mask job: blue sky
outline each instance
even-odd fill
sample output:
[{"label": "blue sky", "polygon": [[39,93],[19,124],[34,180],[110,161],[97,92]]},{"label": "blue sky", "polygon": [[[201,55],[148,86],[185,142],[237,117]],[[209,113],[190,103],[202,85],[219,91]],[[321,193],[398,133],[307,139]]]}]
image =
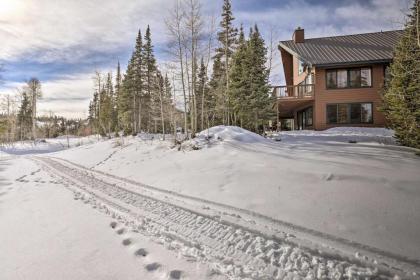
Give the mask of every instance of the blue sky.
[{"label": "blue sky", "polygon": [[[0,63],[4,65],[3,83],[0,87],[0,95],[10,94],[26,80],[35,76],[42,80],[44,97],[40,104],[41,115],[49,112],[70,117],[86,117],[87,106],[92,94],[93,83],[91,78],[95,70],[106,71],[114,70],[119,59],[124,67],[130,56],[138,29],[144,30],[150,24],[157,58],[162,67],[169,58],[165,50],[168,41],[164,20],[175,0],[128,0],[124,1],[106,0],[0,0]],[[306,38],[388,30],[401,28],[404,21],[404,13],[410,8],[411,0],[324,0],[232,0],[236,26],[243,23],[246,30],[256,22],[267,41],[272,30],[275,41],[290,39],[294,28],[300,26],[304,28]],[[202,10],[207,23],[212,15],[219,16],[223,0],[202,0]],[[283,83],[283,75],[280,58],[277,51],[275,52],[273,73],[271,80],[273,84]]]}]

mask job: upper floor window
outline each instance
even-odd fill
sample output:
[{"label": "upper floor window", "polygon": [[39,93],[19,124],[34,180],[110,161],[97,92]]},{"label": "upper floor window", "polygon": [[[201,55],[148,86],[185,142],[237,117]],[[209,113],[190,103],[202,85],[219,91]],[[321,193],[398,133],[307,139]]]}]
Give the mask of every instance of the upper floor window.
[{"label": "upper floor window", "polygon": [[362,68],[338,69],[333,69],[327,70],[326,75],[326,85],[327,89],[346,88],[352,88],[371,87],[372,85],[371,68],[366,67]]},{"label": "upper floor window", "polygon": [[299,75],[303,73],[304,71],[304,63],[303,61],[299,59],[298,62],[298,73]]}]

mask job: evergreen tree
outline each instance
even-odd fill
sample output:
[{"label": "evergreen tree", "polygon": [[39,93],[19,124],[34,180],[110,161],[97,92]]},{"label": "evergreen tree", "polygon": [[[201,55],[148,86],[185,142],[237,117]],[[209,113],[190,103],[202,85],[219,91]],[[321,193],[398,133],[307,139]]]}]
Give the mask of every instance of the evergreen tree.
[{"label": "evergreen tree", "polygon": [[230,68],[230,61],[234,51],[237,38],[237,29],[233,26],[233,22],[234,18],[232,13],[231,0],[224,0],[224,3],[222,11],[222,19],[220,23],[221,30],[218,34],[218,40],[220,44],[220,47],[216,49],[216,58],[220,59],[223,64],[223,68],[221,69],[224,73],[224,84],[220,83],[219,87],[220,86],[225,86],[219,93],[223,94],[219,97],[221,100],[221,104],[223,108],[223,122],[230,124],[230,102],[227,93],[229,90],[230,80],[229,76]]},{"label": "evergreen tree", "polygon": [[24,91],[22,94],[22,99],[21,103],[17,117],[17,122],[19,129],[19,136],[20,140],[22,140],[27,139],[30,134],[32,122],[32,108],[30,98],[26,92]]},{"label": "evergreen tree", "polygon": [[260,35],[257,25],[250,32],[249,39],[246,41],[243,30],[241,26],[238,43],[238,47],[233,56],[230,74],[231,86],[228,93],[231,101],[233,112],[233,119],[234,123],[253,131],[259,132],[264,124],[264,121],[268,120],[272,115],[272,111],[270,106],[272,101],[269,94],[268,79],[269,72],[266,66],[267,59],[266,54],[267,52],[264,41]]},{"label": "evergreen tree", "polygon": [[221,60],[220,56],[215,56],[213,63],[212,74],[211,79],[209,82],[210,92],[209,94],[212,98],[208,105],[208,110],[209,118],[212,120],[211,125],[218,123],[224,123],[223,116],[224,109],[225,103],[224,92],[225,86],[224,88],[225,82],[224,67]]},{"label": "evergreen tree", "polygon": [[119,114],[119,110],[118,106],[121,92],[122,80],[120,65],[120,63],[118,60],[116,77],[115,84],[115,90],[114,109],[114,116],[116,125],[115,126],[116,131],[120,130],[121,129],[118,115]]},{"label": "evergreen tree", "polygon": [[252,109],[254,128],[254,132],[260,132],[264,129],[264,125],[263,121],[267,120],[272,116],[273,112],[270,106],[273,101],[269,94],[269,87],[268,82],[269,76],[269,72],[266,66],[267,60],[267,48],[265,47],[265,43],[258,29],[257,25],[255,25],[254,30],[251,30],[248,47],[248,55],[247,60],[248,60],[250,96],[249,97],[250,102],[249,105]]},{"label": "evergreen tree", "polygon": [[389,71],[384,90],[383,99],[384,103],[383,108],[385,114],[391,128],[395,130],[396,137],[401,144],[413,147],[420,148],[420,61],[419,6],[420,0],[415,0],[414,4],[411,10],[413,12],[409,16],[402,36],[395,50],[393,62],[390,66]]},{"label": "evergreen tree", "polygon": [[123,130],[127,133],[137,133],[141,126],[141,106],[142,102],[141,98],[144,90],[144,67],[142,35],[140,30],[136,39],[135,51],[134,49],[128,65],[126,73],[122,82],[121,91],[119,94],[118,107],[118,118]]},{"label": "evergreen tree", "polygon": [[153,47],[152,43],[150,26],[148,25],[145,33],[143,50],[144,64],[145,86],[144,102],[145,112],[145,117],[147,121],[147,126],[149,129],[153,121],[154,124],[154,119],[159,116],[159,110],[160,106],[159,99],[159,95],[160,93],[158,84],[160,81],[158,76],[156,62],[153,51]]},{"label": "evergreen tree", "polygon": [[252,66],[248,60],[252,54],[248,48],[248,43],[245,39],[245,37],[242,25],[241,25],[239,37],[238,42],[238,47],[233,56],[232,60],[232,64],[230,72],[231,85],[228,93],[231,101],[234,118],[234,124],[242,126],[243,121],[245,120],[250,110],[249,98],[251,95],[249,66]]}]

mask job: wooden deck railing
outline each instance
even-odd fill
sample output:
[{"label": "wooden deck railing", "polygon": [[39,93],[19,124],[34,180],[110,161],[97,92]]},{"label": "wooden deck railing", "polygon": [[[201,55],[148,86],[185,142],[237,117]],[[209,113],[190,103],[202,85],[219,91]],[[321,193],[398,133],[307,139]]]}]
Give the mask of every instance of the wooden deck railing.
[{"label": "wooden deck railing", "polygon": [[273,92],[277,98],[282,99],[297,99],[310,98],[314,97],[314,84],[306,84],[306,85],[284,86],[277,86],[273,88]]}]

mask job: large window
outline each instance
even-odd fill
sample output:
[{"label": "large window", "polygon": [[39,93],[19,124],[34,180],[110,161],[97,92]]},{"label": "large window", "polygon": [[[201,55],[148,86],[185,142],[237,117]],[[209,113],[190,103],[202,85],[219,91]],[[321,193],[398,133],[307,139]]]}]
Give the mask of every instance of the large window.
[{"label": "large window", "polygon": [[338,104],[327,104],[327,123],[332,124],[352,124],[371,123],[373,122],[372,109],[372,103],[352,103],[348,104],[344,103]]},{"label": "large window", "polygon": [[337,123],[337,104],[332,104],[334,105],[327,105],[327,123]]},{"label": "large window", "polygon": [[326,75],[326,86],[328,89],[345,88],[354,88],[367,87],[371,87],[372,83],[371,68],[352,68],[348,69],[335,69],[327,70]]}]

